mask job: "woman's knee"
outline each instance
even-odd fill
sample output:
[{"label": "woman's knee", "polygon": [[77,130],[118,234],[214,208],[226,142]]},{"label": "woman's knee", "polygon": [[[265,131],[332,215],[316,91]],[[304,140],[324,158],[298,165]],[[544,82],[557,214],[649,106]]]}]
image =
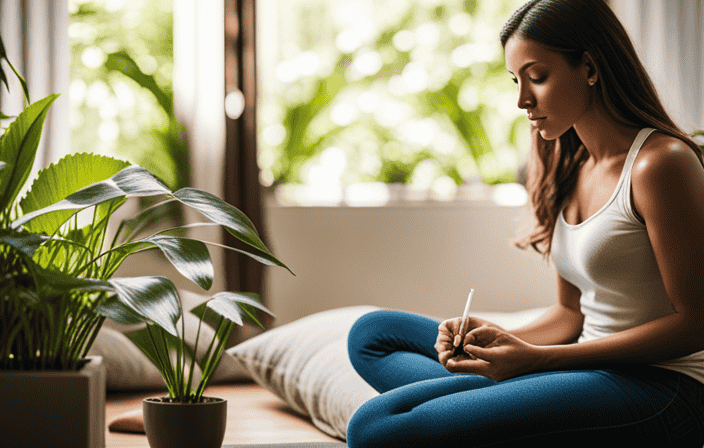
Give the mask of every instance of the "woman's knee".
[{"label": "woman's knee", "polygon": [[351,327],[348,337],[348,350],[352,363],[363,358],[374,358],[381,357],[406,345],[417,345],[421,340],[424,346],[429,341],[433,342],[437,334],[437,322],[422,316],[400,311],[390,310],[377,310],[361,316]]}]

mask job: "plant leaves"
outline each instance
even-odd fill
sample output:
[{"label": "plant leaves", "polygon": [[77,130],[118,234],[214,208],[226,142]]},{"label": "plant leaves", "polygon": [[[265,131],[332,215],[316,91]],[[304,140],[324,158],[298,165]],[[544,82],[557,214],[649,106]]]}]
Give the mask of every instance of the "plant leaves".
[{"label": "plant leaves", "polygon": [[16,228],[28,222],[38,216],[59,210],[73,210],[85,208],[105,202],[112,199],[155,195],[162,194],[171,194],[171,191],[143,167],[132,165],[123,169],[110,178],[100,182],[90,185],[75,192],[64,199],[45,208],[28,213],[12,223],[12,227]]},{"label": "plant leaves", "polygon": [[8,80],[2,68],[1,61],[4,59],[8,64],[17,77],[23,89],[27,103],[31,103],[30,102],[27,85],[24,79],[17,71],[7,58],[6,52],[1,36],[0,39],[0,85],[4,83],[9,92],[9,87]]},{"label": "plant leaves", "polygon": [[9,86],[7,77],[4,72],[1,62],[3,59],[7,60],[7,57],[5,48],[2,39],[1,35],[0,38],[0,88],[2,83],[4,83],[9,92]]},{"label": "plant leaves", "polygon": [[[136,252],[145,250],[145,244],[156,246],[182,275],[192,281],[205,290],[209,290],[212,286],[214,278],[214,270],[209,252],[205,244],[201,241],[188,238],[165,235],[156,235],[134,242],[116,249],[119,251],[124,247],[127,251],[124,257],[130,254]],[[132,246],[137,249],[132,253]]]},{"label": "plant leaves", "polygon": [[0,156],[7,165],[0,173],[0,210],[5,210],[12,205],[30,175],[42,133],[43,124],[50,107],[59,95],[50,95],[24,109],[17,118],[11,123],[0,141]]},{"label": "plant leaves", "polygon": [[0,244],[6,244],[25,254],[29,257],[32,257],[37,248],[46,241],[50,239],[49,237],[33,233],[25,232],[7,231],[3,229],[0,232]]},{"label": "plant leaves", "polygon": [[171,98],[160,88],[156,82],[154,77],[146,74],[142,72],[136,62],[131,58],[129,54],[123,51],[108,54],[107,59],[104,65],[108,70],[113,70],[118,71],[130,78],[151,92],[155,97],[162,108],[169,116],[173,115]]},{"label": "plant leaves", "polygon": [[[206,245],[210,245],[237,252],[250,257],[263,264],[271,266],[278,266],[286,268],[292,275],[295,275],[290,269],[271,254],[264,253],[259,251],[254,252],[252,249],[240,249],[231,247],[223,244],[207,241],[203,241]],[[199,223],[193,223],[173,228],[166,229],[159,232],[159,234],[163,234],[182,231],[183,232],[189,228],[207,226],[220,226],[220,224],[209,222],[203,222]]]},{"label": "plant leaves", "polygon": [[[117,278],[107,280],[115,289],[121,303],[126,306],[130,312],[156,324],[172,335],[178,337],[178,333],[175,325],[181,315],[181,305],[176,287],[168,278],[156,276],[143,276],[145,277]],[[99,309],[103,313],[110,312],[109,303]]]},{"label": "plant leaves", "polygon": [[[42,209],[58,202],[75,192],[90,185],[106,180],[131,164],[127,162],[104,156],[94,154],[80,153],[65,156],[56,163],[44,169],[40,170],[30,189],[20,203],[23,214],[30,213]],[[68,219],[76,212],[72,210],[60,210],[52,213],[44,214],[27,223],[25,227],[31,231],[52,234]],[[106,215],[109,204],[103,204],[97,208],[94,222],[98,222]]]},{"label": "plant leaves", "polygon": [[79,278],[56,271],[50,271],[37,266],[36,272],[38,280],[38,295],[42,298],[47,298],[58,297],[68,292],[77,290],[88,291],[114,291],[114,287],[108,282],[103,280],[87,278]]},{"label": "plant leaves", "polygon": [[96,308],[96,312],[101,315],[109,318],[117,323],[125,325],[135,325],[147,322],[147,319],[140,315],[132,311],[132,309],[122,302],[117,295],[112,295],[102,300]]},{"label": "plant leaves", "polygon": [[212,194],[195,188],[184,188],[175,192],[173,196],[186,205],[200,212],[213,222],[222,225],[232,234],[240,240],[268,254],[271,254],[260,238],[253,224],[247,216],[241,211]]},{"label": "plant leaves", "polygon": [[[157,348],[154,347],[154,344],[147,328],[141,328],[141,329],[125,332],[124,335],[134,343],[148,358],[157,368],[161,370],[161,363],[157,354]],[[167,332],[165,332],[164,335],[168,345],[168,349],[165,353],[161,351],[162,360],[166,361],[171,359],[170,352],[176,349],[180,342],[180,340]],[[191,348],[185,344],[184,349],[187,355],[192,358],[193,354]],[[159,348],[164,346],[159,342]],[[151,331],[155,330],[153,327]],[[158,327],[156,330],[159,331]]]},{"label": "plant leaves", "polygon": [[[267,308],[255,299],[258,295],[251,293],[242,293],[225,291],[217,293],[208,301],[204,305],[219,315],[240,325],[244,324],[241,317],[243,311],[251,317],[257,324],[261,325],[247,308],[249,306],[256,308],[265,312],[271,316],[275,317]],[[198,310],[198,306],[193,310]]]}]

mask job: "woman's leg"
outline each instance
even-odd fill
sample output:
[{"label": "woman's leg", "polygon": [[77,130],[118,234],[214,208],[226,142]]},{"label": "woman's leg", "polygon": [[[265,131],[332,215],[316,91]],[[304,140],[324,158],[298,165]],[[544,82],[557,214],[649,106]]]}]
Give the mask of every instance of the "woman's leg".
[{"label": "woman's leg", "polygon": [[644,446],[701,448],[704,443],[704,385],[685,375],[655,367],[640,366],[627,369],[554,372],[528,375],[500,382],[487,387],[476,388],[475,377],[468,375],[454,376],[419,382],[392,390],[370,400],[357,410],[348,425],[347,440],[350,448],[393,447],[411,448],[436,446],[493,447],[537,446],[546,447],[579,446],[602,447]]},{"label": "woman's leg", "polygon": [[[352,365],[364,380],[381,393],[409,384],[425,380],[462,375],[449,372],[438,360],[438,354],[434,347],[438,332],[438,322],[425,317],[399,311],[379,310],[365,315],[358,319],[350,330],[348,341],[348,351]],[[492,381],[480,376],[473,376],[476,388],[493,384]]]}]

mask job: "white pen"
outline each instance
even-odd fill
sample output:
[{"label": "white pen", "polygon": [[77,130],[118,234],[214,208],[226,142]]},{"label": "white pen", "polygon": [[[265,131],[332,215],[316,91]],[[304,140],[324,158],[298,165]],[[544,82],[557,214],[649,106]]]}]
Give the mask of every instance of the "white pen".
[{"label": "white pen", "polygon": [[458,347],[462,340],[462,336],[465,324],[467,318],[474,291],[473,287],[469,293],[466,304],[464,310],[460,327],[458,334],[455,337],[454,343],[454,347]]}]

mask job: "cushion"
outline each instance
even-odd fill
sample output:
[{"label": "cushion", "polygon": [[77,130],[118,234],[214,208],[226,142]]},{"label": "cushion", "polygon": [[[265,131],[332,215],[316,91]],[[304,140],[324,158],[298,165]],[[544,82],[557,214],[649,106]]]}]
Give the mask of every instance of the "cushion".
[{"label": "cushion", "polygon": [[[135,330],[144,326],[136,326],[132,327],[117,325],[106,321],[89,351],[88,356],[102,356],[107,370],[106,384],[107,390],[114,391],[159,389],[166,390],[166,385],[159,371],[148,358],[123,332]],[[223,351],[220,363],[213,373],[209,384],[237,381],[249,379],[248,372],[230,355]],[[199,322],[199,318],[190,313],[185,313],[185,342],[193,350]],[[207,349],[210,342],[215,335],[215,331],[204,323],[201,327],[201,333],[198,343],[197,353],[200,357]],[[193,293],[178,291],[184,301],[207,300],[204,296],[194,297]],[[196,364],[194,384],[201,378],[201,372]],[[181,326],[180,320],[177,326],[180,332]]]},{"label": "cushion", "polygon": [[347,338],[350,328],[360,316],[380,308],[372,306],[356,306],[323,311],[267,331],[225,351],[236,358],[256,382],[276,395],[298,412],[311,418],[314,425],[324,433],[346,441],[347,423],[358,407],[371,398],[379,394],[358,375],[350,363],[347,348]]},{"label": "cushion", "polygon": [[[320,312],[265,332],[227,350],[232,355],[238,360],[256,382],[276,395],[298,412],[311,418],[315,426],[325,433],[345,441],[347,424],[358,407],[379,394],[356,373],[349,360],[347,348],[347,337],[350,329],[356,320],[363,315],[380,308],[372,306],[355,306]],[[472,315],[491,321],[507,329],[517,328],[535,319],[544,313],[544,307],[513,313],[472,313]]]}]

